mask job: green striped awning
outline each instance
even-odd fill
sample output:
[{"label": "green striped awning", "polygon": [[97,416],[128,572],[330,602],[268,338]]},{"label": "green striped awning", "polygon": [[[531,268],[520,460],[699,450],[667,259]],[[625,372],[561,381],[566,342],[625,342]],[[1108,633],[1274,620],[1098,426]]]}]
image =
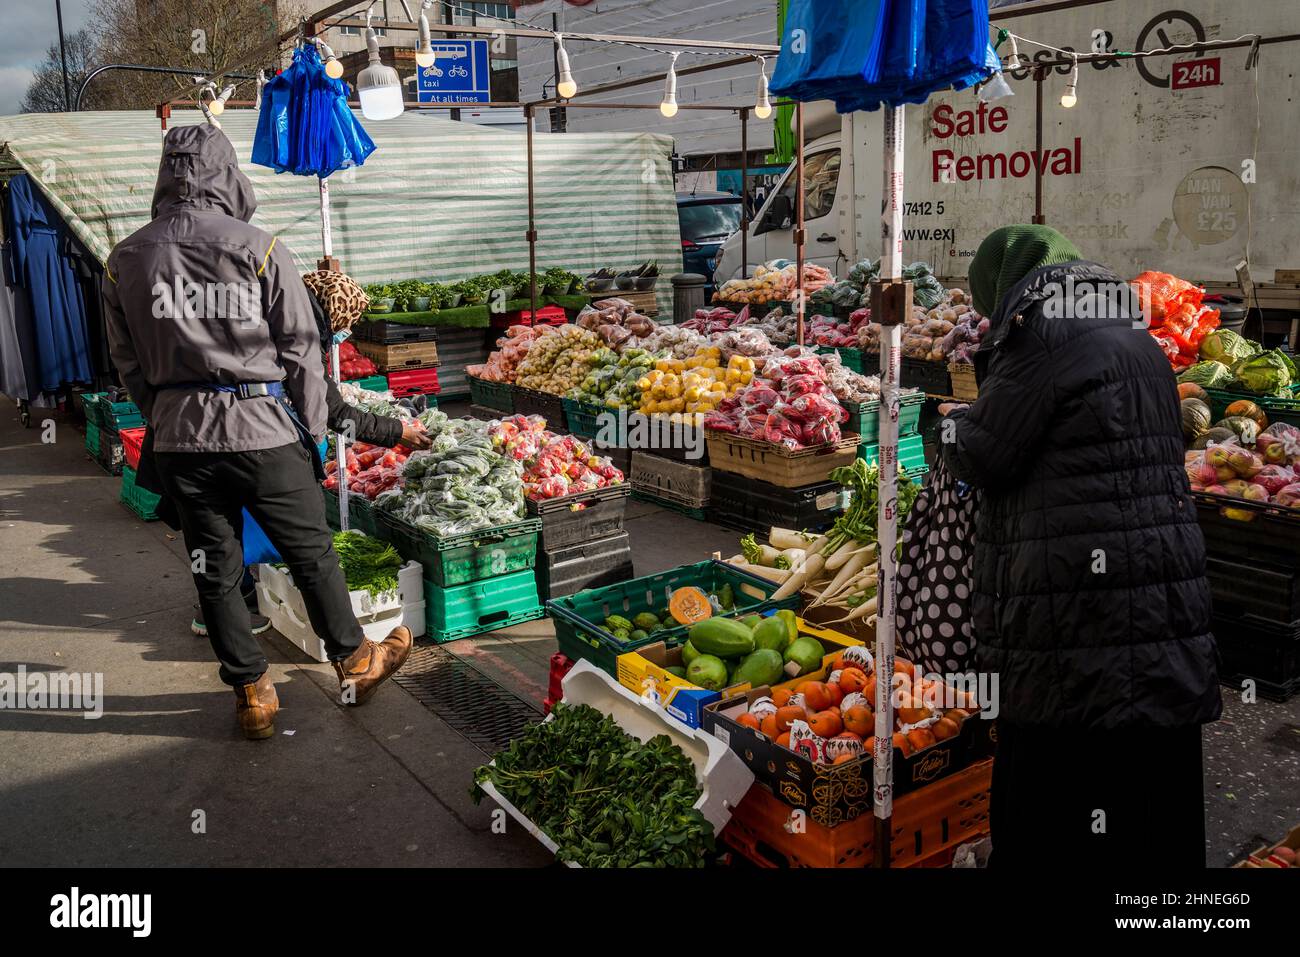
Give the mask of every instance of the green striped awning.
[{"label": "green striped awning", "polygon": [[[524,134],[409,113],[394,120],[364,123],[378,148],[361,168],[337,173],[329,178],[334,252],[345,271],[363,283],[412,278],[451,281],[504,268],[523,270],[528,266],[526,141]],[[681,249],[668,136],[612,133],[537,134],[534,139],[539,271],[558,265],[584,274],[598,267],[626,268],[652,258],[662,263],[664,276],[679,271]],[[160,153],[161,131],[156,116],[135,111],[0,116],[0,140],[6,156],[30,173],[76,233],[102,262],[116,243],[147,222]],[[303,272],[312,269],[322,250],[319,192],[314,178],[281,174],[244,162],[260,204],[253,222],[287,242]],[[221,121],[241,158],[250,157],[256,113],[231,110]],[[176,111],[172,125],[203,121],[196,111]],[[668,284],[661,281],[661,311],[670,312]]]}]

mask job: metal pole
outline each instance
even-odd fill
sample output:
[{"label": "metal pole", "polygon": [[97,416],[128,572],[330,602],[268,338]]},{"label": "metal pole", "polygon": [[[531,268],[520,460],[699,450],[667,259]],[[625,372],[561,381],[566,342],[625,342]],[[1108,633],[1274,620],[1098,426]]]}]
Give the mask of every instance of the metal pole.
[{"label": "metal pole", "polygon": [[[1047,73],[1046,68],[1041,66],[1035,71],[1036,103],[1035,136],[1036,136],[1035,157],[1043,157],[1043,95],[1044,83]],[[1045,223],[1043,212],[1043,178],[1042,169],[1040,163],[1034,163],[1035,175],[1035,205],[1032,223],[1041,225]]]},{"label": "metal pole", "polygon": [[873,319],[881,324],[881,402],[883,414],[879,417],[878,535],[879,555],[878,608],[876,624],[875,668],[876,672],[875,735],[873,758],[875,833],[873,847],[875,867],[888,867],[891,857],[893,722],[892,682],[895,645],[896,588],[898,398],[902,322],[910,303],[907,284],[902,283],[902,222],[904,171],[904,107],[887,108],[884,117],[884,159],[882,229],[882,252],[879,277],[873,289]]},{"label": "metal pole", "polygon": [[526,236],[529,246],[529,261],[530,271],[529,293],[531,317],[534,322],[537,310],[536,254],[535,197],[534,170],[534,134],[535,116],[532,106],[525,107],[527,130],[527,179],[528,225]]},{"label": "metal pole", "polygon": [[61,7],[61,0],[56,0],[56,13],[59,37],[60,52],[62,69],[62,78],[64,94],[64,112],[71,111],[71,98],[69,78],[67,63],[66,48]]},{"label": "metal pole", "polygon": [[749,109],[742,109],[740,113],[741,127],[741,200],[742,216],[741,227],[742,269],[741,278],[748,278],[748,230],[750,225],[748,199],[748,149],[747,128],[749,113]]},{"label": "metal pole", "polygon": [[797,276],[796,288],[797,344],[803,347],[805,335],[804,267],[805,247],[804,200],[804,140],[803,105],[800,101],[796,106],[796,160],[795,183],[795,207],[796,221],[794,234]]}]

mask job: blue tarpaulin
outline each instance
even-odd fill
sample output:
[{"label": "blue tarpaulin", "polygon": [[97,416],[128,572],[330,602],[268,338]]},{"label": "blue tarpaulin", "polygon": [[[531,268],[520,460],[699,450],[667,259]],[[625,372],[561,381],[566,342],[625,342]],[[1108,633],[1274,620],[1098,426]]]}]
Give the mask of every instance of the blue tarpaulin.
[{"label": "blue tarpaulin", "polygon": [[800,101],[832,99],[840,113],[924,102],[932,92],[950,88],[961,89],[988,78],[1000,70],[996,56],[990,56],[988,29],[988,0],[874,0],[849,5],[836,0],[791,0],[780,53],[771,84],[772,93]]}]

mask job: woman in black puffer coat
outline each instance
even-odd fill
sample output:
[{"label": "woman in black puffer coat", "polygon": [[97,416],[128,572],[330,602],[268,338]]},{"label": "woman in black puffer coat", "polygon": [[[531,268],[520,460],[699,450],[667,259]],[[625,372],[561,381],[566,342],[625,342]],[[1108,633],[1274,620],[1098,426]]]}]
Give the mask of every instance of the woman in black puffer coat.
[{"label": "woman in black puffer coat", "polygon": [[978,669],[998,678],[998,750],[994,768],[991,832],[997,866],[1041,866],[1047,848],[1057,860],[1101,866],[1131,861],[1147,846],[1162,862],[1204,866],[1204,817],[1200,725],[1218,718],[1221,708],[1202,538],[1183,467],[1184,449],[1175,381],[1167,360],[1134,313],[1123,281],[1104,267],[1084,260],[1062,235],[1043,226],[1000,229],[984,241],[969,271],[975,309],[992,320],[978,355],[979,400],[940,423],[941,453],[954,475],[983,491],[976,529],[971,605]]}]

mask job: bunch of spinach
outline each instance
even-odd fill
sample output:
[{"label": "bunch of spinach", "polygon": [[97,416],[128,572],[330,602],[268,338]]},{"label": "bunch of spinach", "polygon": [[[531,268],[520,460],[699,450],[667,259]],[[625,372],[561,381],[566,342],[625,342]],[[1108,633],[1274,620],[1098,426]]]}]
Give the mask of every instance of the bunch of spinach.
[{"label": "bunch of spinach", "polygon": [[397,574],[402,566],[402,559],[392,545],[357,532],[349,531],[336,533],[333,539],[333,544],[349,590],[364,589],[374,599],[380,595],[397,592],[399,585]]},{"label": "bunch of spinach", "polygon": [[488,781],[559,846],[557,860],[577,862],[585,867],[702,867],[716,848],[712,825],[694,806],[701,794],[692,762],[666,734],[642,743],[624,732],[611,718],[586,705],[568,705],[561,701],[554,707],[552,720],[533,726],[496,757],[493,765],[477,768],[472,793],[476,802],[484,795],[478,784]]}]

